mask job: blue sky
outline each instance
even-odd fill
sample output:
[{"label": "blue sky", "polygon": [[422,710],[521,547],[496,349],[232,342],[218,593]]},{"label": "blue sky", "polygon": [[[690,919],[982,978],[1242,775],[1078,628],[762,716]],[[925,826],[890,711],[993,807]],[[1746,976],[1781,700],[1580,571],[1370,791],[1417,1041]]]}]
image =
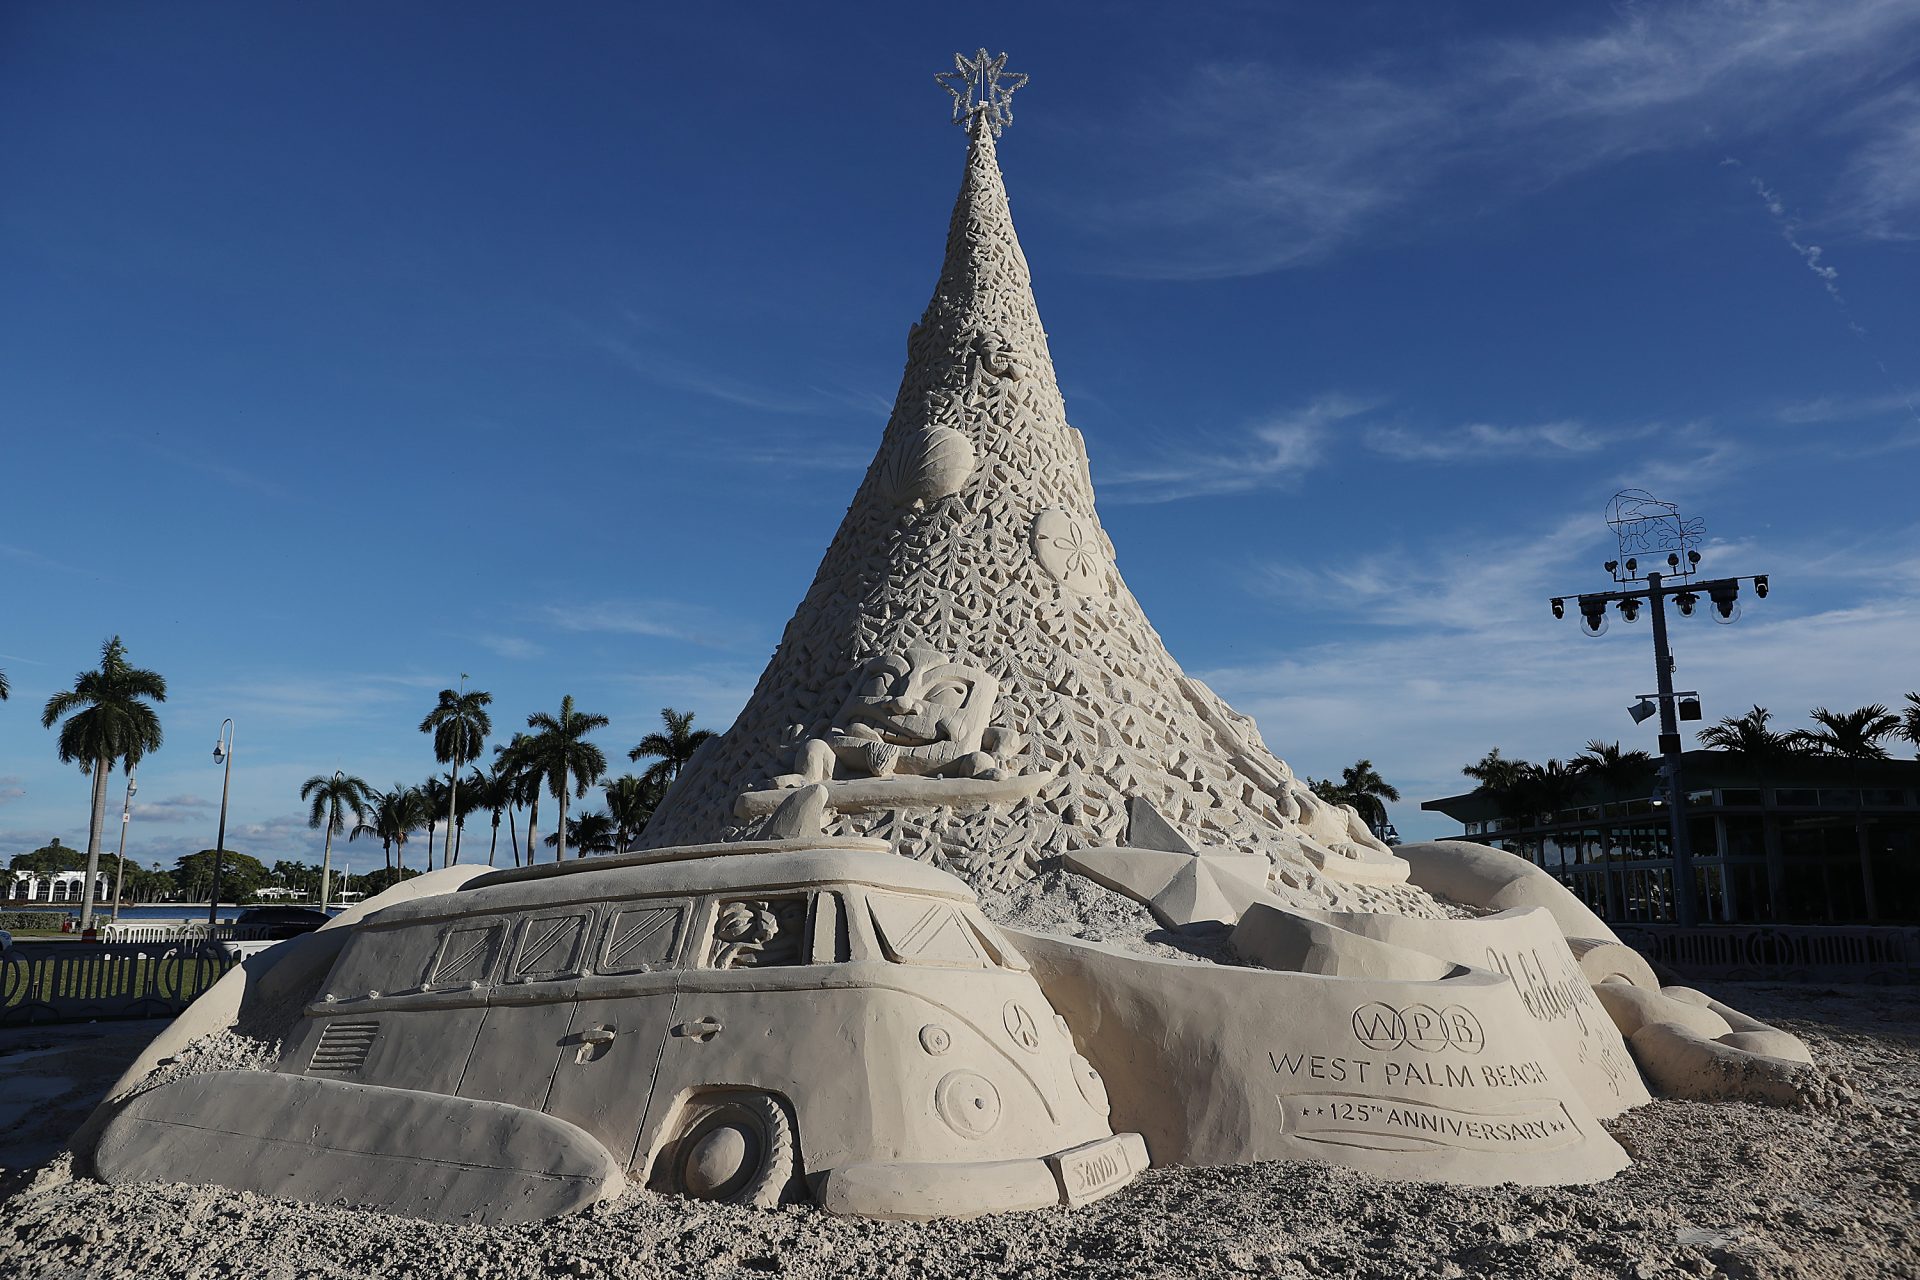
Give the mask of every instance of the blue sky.
[{"label": "blue sky", "polygon": [[1410,836],[1453,829],[1416,811],[1489,746],[1540,759],[1600,737],[1653,746],[1622,710],[1651,680],[1645,621],[1591,641],[1549,615],[1546,596],[1605,586],[1607,497],[1635,484],[1707,518],[1709,571],[1772,574],[1773,594],[1732,627],[1677,623],[1678,678],[1717,715],[1894,700],[1920,683],[1920,74],[1920,10],[1907,0],[1549,5],[1421,1],[1347,4],[1040,6],[117,4],[6,6],[0,18],[0,662],[15,690],[0,710],[0,855],[85,835],[86,779],[57,762],[37,710],[114,632],[170,681],[165,747],[145,764],[130,852],[157,861],[212,843],[219,777],[209,752],[222,717],[239,721],[231,844],[268,858],[318,855],[294,794],[305,776],[343,766],[382,787],[433,767],[419,717],[462,672],[493,694],[502,731],[568,694],[614,721],[599,739],[617,762],[669,704],[722,728],[743,702],[877,444],[913,322],[932,287],[965,143],[931,74],[983,43],[1032,75],[1000,154],[1072,420],[1085,432],[1119,565],[1180,661],[1249,713],[1299,772],[1324,775],[1364,754],[1408,794],[1393,816]]}]

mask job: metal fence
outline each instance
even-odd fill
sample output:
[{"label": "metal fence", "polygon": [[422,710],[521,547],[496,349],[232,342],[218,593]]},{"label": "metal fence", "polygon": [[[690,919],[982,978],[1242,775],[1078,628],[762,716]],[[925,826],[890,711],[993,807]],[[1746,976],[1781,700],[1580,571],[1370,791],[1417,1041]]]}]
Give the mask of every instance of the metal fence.
[{"label": "metal fence", "polygon": [[210,925],[202,922],[128,921],[109,923],[100,929],[100,941],[107,943],[185,943],[230,940],[262,940],[270,937],[272,925],[238,925],[228,922]]},{"label": "metal fence", "polygon": [[0,952],[0,1025],[66,1021],[174,1016],[239,962],[237,957],[217,941],[194,940],[185,942],[94,944],[62,942],[22,943]]},{"label": "metal fence", "polygon": [[1656,962],[1684,975],[1739,980],[1796,980],[1901,983],[1920,982],[1920,928],[1884,926],[1705,926],[1690,928],[1663,925],[1623,924],[1613,926],[1620,939]]}]

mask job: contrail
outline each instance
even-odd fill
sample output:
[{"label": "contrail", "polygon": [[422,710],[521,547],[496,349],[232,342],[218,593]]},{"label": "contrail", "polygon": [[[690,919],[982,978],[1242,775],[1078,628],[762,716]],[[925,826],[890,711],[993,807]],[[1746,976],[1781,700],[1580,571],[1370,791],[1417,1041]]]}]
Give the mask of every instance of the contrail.
[{"label": "contrail", "polygon": [[[1916,423],[1920,423],[1920,412],[1868,341],[1868,331],[1857,322],[1838,284],[1839,272],[1822,261],[1824,252],[1821,246],[1803,242],[1800,236],[1800,223],[1788,211],[1783,199],[1757,176],[1749,176],[1749,183],[1764,205],[1781,236],[1816,276],[1846,322],[1848,328],[1860,341],[1893,390],[1901,399]],[[1737,159],[1729,157],[1721,162],[1723,167],[1743,168]]]}]

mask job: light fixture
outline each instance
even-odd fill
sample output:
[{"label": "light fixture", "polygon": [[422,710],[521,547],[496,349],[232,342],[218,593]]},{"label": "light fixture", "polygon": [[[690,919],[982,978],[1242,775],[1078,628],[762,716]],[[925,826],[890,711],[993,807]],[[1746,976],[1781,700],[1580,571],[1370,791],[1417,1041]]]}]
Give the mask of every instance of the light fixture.
[{"label": "light fixture", "polygon": [[1621,615],[1627,622],[1632,623],[1636,621],[1640,608],[1640,600],[1632,598],[1627,598],[1618,601],[1618,608]]},{"label": "light fixture", "polygon": [[213,753],[213,761],[217,764],[223,763],[226,757],[224,741],[217,741]]},{"label": "light fixture", "polygon": [[1634,722],[1639,725],[1657,713],[1657,706],[1648,698],[1642,697],[1634,704],[1630,705],[1627,709]]},{"label": "light fixture", "polygon": [[1629,558],[1625,563],[1626,572],[1630,576],[1637,576],[1637,558]]},{"label": "light fixture", "polygon": [[1564,599],[1555,597],[1550,602],[1553,615],[1556,619],[1564,618],[1565,610]]},{"label": "light fixture", "polygon": [[1755,593],[1760,598],[1765,599],[1769,592],[1769,580],[1768,575],[1756,575],[1753,579]]},{"label": "light fixture", "polygon": [[1702,705],[1700,699],[1696,696],[1688,696],[1680,698],[1677,705],[1678,711],[1678,719],[1684,721],[1699,721],[1702,717]]},{"label": "light fixture", "polygon": [[1689,591],[1676,594],[1674,599],[1680,613],[1684,616],[1692,616],[1698,601],[1698,594]]},{"label": "light fixture", "polygon": [[1581,596],[1578,601],[1586,634],[1597,637],[1605,633],[1608,627],[1605,598],[1596,596]]},{"label": "light fixture", "polygon": [[1737,601],[1738,579],[1726,579],[1711,583],[1708,588],[1714,607],[1717,621],[1724,623],[1731,623],[1739,618],[1739,606]]},{"label": "light fixture", "polygon": [[1676,570],[1678,569],[1680,561],[1677,553],[1670,553],[1667,558],[1667,562],[1670,568]]}]

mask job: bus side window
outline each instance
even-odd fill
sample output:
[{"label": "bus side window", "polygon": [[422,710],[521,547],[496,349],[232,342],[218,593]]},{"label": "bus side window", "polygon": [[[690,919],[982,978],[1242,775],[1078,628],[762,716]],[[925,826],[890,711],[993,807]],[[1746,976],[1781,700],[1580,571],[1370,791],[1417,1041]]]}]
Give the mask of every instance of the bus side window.
[{"label": "bus side window", "polygon": [[956,968],[992,968],[995,964],[982,941],[963,918],[954,902],[886,893],[869,892],[868,905],[881,945],[890,960],[908,964]]},{"label": "bus side window", "polygon": [[669,966],[677,953],[688,907],[683,901],[634,904],[610,913],[598,972],[605,974],[642,973]]},{"label": "bus side window", "polygon": [[805,965],[810,958],[803,943],[807,935],[808,899],[802,895],[781,897],[724,899],[717,904],[708,959],[709,967],[721,970]]},{"label": "bus side window", "polygon": [[538,917],[526,921],[521,928],[519,944],[508,973],[508,981],[533,981],[548,980],[574,974],[579,970],[581,945],[586,934],[589,918],[585,913]]},{"label": "bus side window", "polygon": [[480,925],[451,927],[443,933],[432,964],[424,984],[443,988],[467,986],[476,983],[483,983],[492,975],[505,931],[504,924],[494,922]]}]

